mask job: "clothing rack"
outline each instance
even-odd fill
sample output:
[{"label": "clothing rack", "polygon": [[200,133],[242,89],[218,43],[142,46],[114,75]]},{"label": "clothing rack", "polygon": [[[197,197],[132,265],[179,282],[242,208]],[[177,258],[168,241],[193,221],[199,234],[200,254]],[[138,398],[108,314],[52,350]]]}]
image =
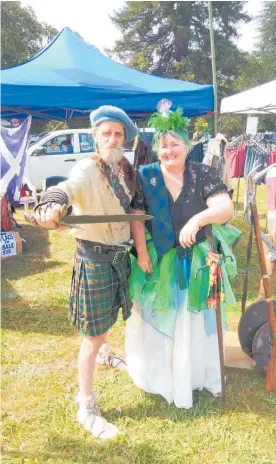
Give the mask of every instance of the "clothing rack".
[{"label": "clothing rack", "polygon": [[[239,144],[243,142],[246,136],[245,134],[241,134],[229,142],[227,143],[226,147],[233,148],[239,143]],[[234,204],[234,212],[236,216],[238,212],[239,191],[240,189],[240,177],[238,177],[237,193],[236,197],[236,201],[233,200]]]},{"label": "clothing rack", "polygon": [[[269,151],[266,145],[266,144],[261,143],[258,141],[256,141],[254,136],[250,136],[246,134],[241,134],[241,135],[235,138],[231,141],[227,143],[227,148],[234,149],[239,147],[244,141],[246,144],[246,146],[254,146],[259,148],[264,154],[268,155]],[[235,201],[233,198],[234,206],[234,210],[236,215],[243,212],[238,211],[239,206],[240,188],[240,176],[241,175],[237,176],[238,181],[237,182],[237,191]],[[268,144],[269,146],[272,144]]]}]

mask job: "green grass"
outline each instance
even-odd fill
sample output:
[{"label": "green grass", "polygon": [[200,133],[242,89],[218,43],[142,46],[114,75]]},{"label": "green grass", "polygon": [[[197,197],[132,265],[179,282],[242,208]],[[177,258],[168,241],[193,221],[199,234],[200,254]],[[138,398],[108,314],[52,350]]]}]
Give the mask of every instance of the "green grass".
[{"label": "green grass", "polygon": [[[65,232],[46,231],[26,225],[19,233],[26,239],[22,255],[2,263],[2,419],[3,423],[2,462],[8,464],[82,464],[106,463],[111,464],[200,463],[263,464],[276,462],[276,395],[264,393],[264,378],[257,372],[227,368],[228,384],[227,403],[224,408],[206,392],[196,392],[194,396],[194,408],[190,410],[179,410],[174,405],[169,406],[160,396],[146,394],[133,385],[126,373],[105,367],[98,367],[95,387],[100,393],[100,404],[105,417],[116,424],[123,433],[112,442],[104,442],[94,439],[75,422],[77,408],[74,399],[77,388],[77,356],[81,337],[72,329],[67,321],[67,312],[74,244],[74,240]],[[237,304],[229,309],[229,325],[231,329],[236,328],[240,315],[243,274],[238,274],[233,283]],[[246,246],[249,228],[243,218],[238,216],[231,222],[244,232],[244,237],[236,252],[239,269],[246,269]],[[257,256],[254,247],[252,259],[247,303],[253,302],[258,293],[259,279]],[[123,352],[124,324],[121,319],[111,331],[112,348],[120,356]],[[261,186],[258,196],[259,212],[265,212],[264,190]],[[21,210],[17,215],[18,222],[23,223],[23,215]]]}]

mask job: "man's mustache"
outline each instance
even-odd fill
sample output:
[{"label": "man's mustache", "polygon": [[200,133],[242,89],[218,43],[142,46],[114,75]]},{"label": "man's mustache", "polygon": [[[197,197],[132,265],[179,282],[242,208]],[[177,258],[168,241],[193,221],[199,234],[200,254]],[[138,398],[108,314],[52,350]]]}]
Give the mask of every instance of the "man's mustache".
[{"label": "man's mustache", "polygon": [[114,163],[118,163],[122,158],[124,153],[124,149],[121,145],[117,146],[116,144],[114,148],[109,148],[103,147],[99,145],[98,148],[99,153],[104,161]]}]

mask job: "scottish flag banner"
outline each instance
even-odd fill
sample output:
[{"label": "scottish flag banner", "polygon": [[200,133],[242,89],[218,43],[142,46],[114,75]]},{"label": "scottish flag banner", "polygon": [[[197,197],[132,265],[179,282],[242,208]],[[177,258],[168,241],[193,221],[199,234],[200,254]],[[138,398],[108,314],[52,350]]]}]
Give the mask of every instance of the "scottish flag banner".
[{"label": "scottish flag banner", "polygon": [[1,197],[7,190],[9,198],[9,201],[13,204],[19,201],[22,181],[26,160],[30,127],[32,119],[30,115],[20,126],[13,128],[8,128],[1,126],[0,145],[1,174],[0,189]]}]

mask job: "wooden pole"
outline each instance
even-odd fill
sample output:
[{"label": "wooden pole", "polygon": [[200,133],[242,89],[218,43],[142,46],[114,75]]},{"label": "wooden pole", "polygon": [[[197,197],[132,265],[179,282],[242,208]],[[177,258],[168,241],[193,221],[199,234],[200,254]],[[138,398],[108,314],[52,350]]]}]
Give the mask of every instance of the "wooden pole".
[{"label": "wooden pole", "polygon": [[[221,381],[221,399],[223,404],[225,403],[226,395],[226,386],[225,373],[224,350],[223,329],[221,311],[221,306],[219,301],[217,297],[216,306],[216,316],[217,332],[219,352],[220,367]],[[211,252],[217,254],[217,251],[215,246],[214,239],[212,233],[212,228],[213,227],[209,226],[206,233],[207,238],[210,249]]]},{"label": "wooden pole", "polygon": [[261,232],[258,216],[256,204],[250,204],[251,212],[251,218],[253,222],[256,240],[258,254],[262,277],[265,295],[265,300],[267,304],[269,324],[271,334],[272,346],[271,353],[268,365],[265,389],[268,392],[276,390],[276,319],[275,315],[270,281],[267,271],[265,256],[262,243]]},{"label": "wooden pole", "polygon": [[215,113],[213,117],[213,137],[215,137],[217,133],[217,87],[216,68],[215,49],[214,38],[213,23],[212,6],[212,2],[208,1],[209,22],[210,34],[211,55],[212,67],[213,86],[214,90],[214,111]]}]

